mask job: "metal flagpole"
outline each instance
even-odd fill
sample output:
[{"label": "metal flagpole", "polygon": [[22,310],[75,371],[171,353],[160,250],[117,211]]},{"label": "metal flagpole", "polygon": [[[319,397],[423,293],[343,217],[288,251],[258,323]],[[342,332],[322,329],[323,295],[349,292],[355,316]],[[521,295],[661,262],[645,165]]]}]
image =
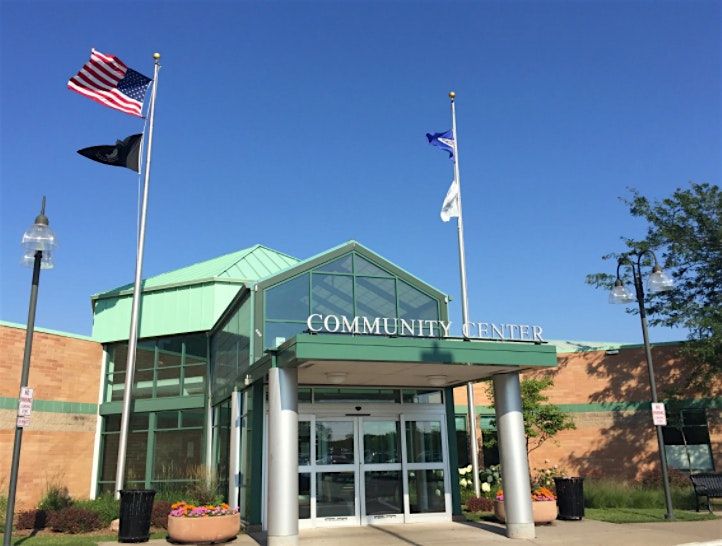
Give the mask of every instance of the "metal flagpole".
[{"label": "metal flagpole", "polygon": [[149,112],[148,139],[146,151],[144,190],[141,208],[140,227],[137,243],[137,255],[129,337],[126,370],[126,378],[124,392],[116,472],[115,493],[116,498],[120,498],[120,491],[124,486],[127,444],[130,415],[138,332],[138,323],[139,307],[141,296],[141,283],[147,208],[148,204],[151,158],[154,121],[154,112],[158,78],[160,53],[154,53],[154,73]]},{"label": "metal flagpole", "polygon": [[[454,144],[454,175],[457,186],[457,198],[458,214],[457,223],[460,269],[461,282],[462,334],[467,338],[465,326],[469,321],[468,300],[464,240],[461,188],[459,170],[459,151],[456,127],[455,98],[455,91],[450,91],[449,96],[451,103],[452,127],[452,133]],[[475,496],[480,497],[479,466],[475,408],[473,382],[467,382],[467,399],[470,433],[473,481]]]}]

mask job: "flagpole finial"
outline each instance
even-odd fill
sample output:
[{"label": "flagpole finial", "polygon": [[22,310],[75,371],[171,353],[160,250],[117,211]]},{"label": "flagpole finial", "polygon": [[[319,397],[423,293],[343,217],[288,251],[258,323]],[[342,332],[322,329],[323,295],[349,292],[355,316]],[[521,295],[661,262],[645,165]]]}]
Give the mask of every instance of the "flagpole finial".
[{"label": "flagpole finial", "polygon": [[156,52],[153,54],[153,58],[157,61],[159,60],[161,56],[160,53]]},{"label": "flagpole finial", "polygon": [[456,94],[455,93],[454,91],[450,91],[448,95],[451,101],[453,102],[455,99]]}]

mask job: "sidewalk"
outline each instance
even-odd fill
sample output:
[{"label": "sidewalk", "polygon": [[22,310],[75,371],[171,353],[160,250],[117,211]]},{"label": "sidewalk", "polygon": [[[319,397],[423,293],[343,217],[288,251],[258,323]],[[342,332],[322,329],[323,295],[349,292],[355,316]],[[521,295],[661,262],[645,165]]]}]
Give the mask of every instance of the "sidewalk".
[{"label": "sidewalk", "polygon": [[[536,528],[537,538],[533,540],[512,540],[505,537],[503,525],[495,523],[468,523],[417,524],[316,529],[301,530],[299,543],[310,546],[387,546],[448,546],[480,544],[484,546],[510,546],[528,544],[544,546],[571,545],[677,546],[682,544],[703,543],[709,546],[722,546],[722,519],[708,521],[661,523],[615,524],[589,520],[579,522],[557,521],[552,524]],[[264,532],[248,535],[241,535],[235,540],[226,544],[253,546],[266,544]],[[155,539],[146,544],[169,545],[164,539]],[[100,546],[111,546],[119,543],[106,542]]]}]

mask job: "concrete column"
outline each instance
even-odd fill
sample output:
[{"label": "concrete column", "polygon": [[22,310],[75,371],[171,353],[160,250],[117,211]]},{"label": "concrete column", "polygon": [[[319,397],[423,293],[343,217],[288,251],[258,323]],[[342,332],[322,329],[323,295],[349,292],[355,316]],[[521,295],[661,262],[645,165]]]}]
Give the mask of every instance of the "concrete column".
[{"label": "concrete column", "polygon": [[296,546],[298,542],[298,406],[297,398],[298,386],[298,369],[290,369],[270,368],[268,381],[269,397],[268,483],[267,505],[268,537],[268,546]]},{"label": "concrete column", "polygon": [[519,373],[514,373],[493,375],[497,430],[501,462],[507,534],[508,538],[527,539],[535,538],[529,475],[529,469],[524,428]]}]

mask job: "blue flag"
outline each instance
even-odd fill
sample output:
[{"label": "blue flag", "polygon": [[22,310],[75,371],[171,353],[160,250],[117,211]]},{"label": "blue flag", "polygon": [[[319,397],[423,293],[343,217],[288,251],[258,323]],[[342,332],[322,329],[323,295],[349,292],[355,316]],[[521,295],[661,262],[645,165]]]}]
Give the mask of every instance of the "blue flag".
[{"label": "blue flag", "polygon": [[453,138],[452,131],[450,130],[445,132],[432,134],[428,133],[426,135],[429,142],[432,146],[436,146],[449,153],[450,160],[454,158],[455,146],[455,142]]}]

